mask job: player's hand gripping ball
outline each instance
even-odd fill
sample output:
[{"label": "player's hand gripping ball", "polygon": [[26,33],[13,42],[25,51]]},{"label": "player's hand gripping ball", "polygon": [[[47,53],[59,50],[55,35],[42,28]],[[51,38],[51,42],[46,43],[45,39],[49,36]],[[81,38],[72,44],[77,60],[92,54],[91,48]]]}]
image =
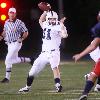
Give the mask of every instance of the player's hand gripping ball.
[{"label": "player's hand gripping ball", "polygon": [[50,4],[49,4],[45,2],[42,2],[38,4],[38,7],[43,11],[49,11],[51,8]]}]

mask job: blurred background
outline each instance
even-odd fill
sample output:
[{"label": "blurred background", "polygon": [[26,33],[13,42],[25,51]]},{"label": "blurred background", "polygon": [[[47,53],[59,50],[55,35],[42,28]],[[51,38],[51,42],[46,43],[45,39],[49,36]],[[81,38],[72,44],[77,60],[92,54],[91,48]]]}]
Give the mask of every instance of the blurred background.
[{"label": "blurred background", "polygon": [[[100,0],[0,0],[0,4],[6,3],[6,6],[3,4],[3,8],[1,5],[0,8],[0,32],[2,32],[4,23],[8,16],[7,17],[7,12],[10,7],[15,7],[17,10],[17,18],[21,19],[26,25],[29,31],[29,35],[27,39],[23,42],[23,46],[19,53],[20,55],[29,56],[33,54],[34,53],[39,52],[41,51],[41,47],[42,41],[41,42],[42,32],[41,28],[39,25],[38,20],[42,12],[38,7],[38,3],[42,1],[47,2],[51,4],[53,10],[57,12],[59,15],[59,19],[63,17],[63,16],[67,17],[67,19],[64,24],[67,28],[69,36],[67,39],[62,40],[61,51],[61,58],[64,59],[70,59],[73,54],[82,51],[86,46],[90,44],[91,38],[90,29],[96,24],[97,20],[96,18],[99,10],[100,10]],[[4,59],[6,55],[7,51],[7,47],[4,43],[4,41],[1,41],[0,44],[0,59]]]}]

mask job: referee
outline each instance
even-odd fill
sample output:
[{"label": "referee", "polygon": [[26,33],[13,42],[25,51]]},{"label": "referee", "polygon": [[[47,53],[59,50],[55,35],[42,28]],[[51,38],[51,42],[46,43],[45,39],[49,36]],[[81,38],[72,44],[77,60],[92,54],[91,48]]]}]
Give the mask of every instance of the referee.
[{"label": "referee", "polygon": [[6,68],[6,73],[5,78],[0,82],[3,83],[8,83],[10,79],[11,74],[12,64],[24,62],[31,62],[31,59],[30,58],[22,57],[18,57],[18,53],[22,46],[22,41],[27,38],[28,34],[28,30],[25,25],[22,21],[16,18],[16,9],[14,8],[10,8],[8,12],[9,19],[7,19],[4,25],[4,29],[0,37],[0,40],[4,39],[5,40],[7,45],[8,45],[8,51],[5,62]]}]

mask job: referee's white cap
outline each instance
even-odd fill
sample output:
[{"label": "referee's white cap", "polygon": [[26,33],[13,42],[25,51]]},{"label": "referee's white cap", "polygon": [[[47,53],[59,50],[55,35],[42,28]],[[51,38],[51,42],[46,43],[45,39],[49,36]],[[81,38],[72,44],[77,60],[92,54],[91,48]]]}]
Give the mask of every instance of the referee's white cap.
[{"label": "referee's white cap", "polygon": [[12,7],[13,8],[10,8],[8,12],[11,12],[16,13],[16,9]]}]

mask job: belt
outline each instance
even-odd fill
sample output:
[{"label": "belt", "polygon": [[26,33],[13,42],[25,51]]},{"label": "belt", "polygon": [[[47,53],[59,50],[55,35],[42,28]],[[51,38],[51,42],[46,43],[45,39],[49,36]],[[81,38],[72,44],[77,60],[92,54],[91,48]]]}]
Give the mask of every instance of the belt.
[{"label": "belt", "polygon": [[[49,51],[52,52],[56,50],[54,49],[52,50]],[[42,53],[46,52],[50,52],[48,51],[42,51]]]},{"label": "belt", "polygon": [[12,41],[7,43],[12,43],[18,41],[16,40]]},{"label": "belt", "polygon": [[[13,40],[15,41],[7,42],[10,43],[17,42],[17,40]],[[21,43],[20,41],[19,43]]]}]

